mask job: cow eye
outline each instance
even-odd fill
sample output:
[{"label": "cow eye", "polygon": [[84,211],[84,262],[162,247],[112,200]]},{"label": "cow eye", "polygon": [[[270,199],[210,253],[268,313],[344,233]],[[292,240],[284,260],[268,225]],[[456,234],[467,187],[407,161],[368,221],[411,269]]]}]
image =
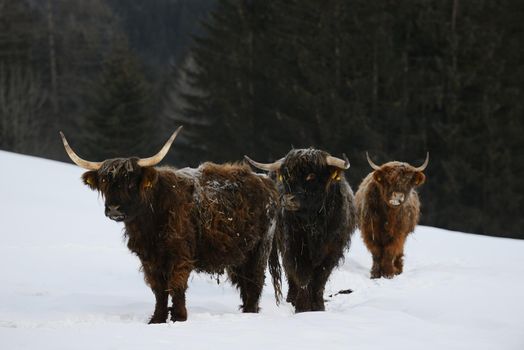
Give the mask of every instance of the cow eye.
[{"label": "cow eye", "polygon": [[317,176],[313,173],[311,173],[307,175],[306,180],[307,181],[311,181],[315,179],[316,177]]}]

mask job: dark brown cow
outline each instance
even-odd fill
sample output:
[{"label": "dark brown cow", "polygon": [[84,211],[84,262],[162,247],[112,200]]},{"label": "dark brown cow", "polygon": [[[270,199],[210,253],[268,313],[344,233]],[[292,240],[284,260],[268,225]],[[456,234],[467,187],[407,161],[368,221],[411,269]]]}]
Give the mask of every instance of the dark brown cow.
[{"label": "dark brown cow", "polygon": [[378,278],[382,277],[391,278],[396,274],[403,273],[403,254],[405,241],[409,233],[413,232],[419,219],[420,211],[420,202],[415,188],[423,184],[426,178],[423,172],[429,161],[429,152],[424,163],[421,167],[414,167],[406,163],[394,161],[379,166],[373,163],[367,154],[368,161],[373,170],[361,183],[355,197],[359,220],[360,230],[364,241],[373,258],[373,266],[371,270],[371,278]]},{"label": "dark brown cow", "polygon": [[[274,184],[267,176],[254,174],[247,165],[205,163],[196,169],[185,168],[178,170],[168,167],[154,167],[165,156],[178,132],[179,128],[156,156],[145,159],[133,158],[108,159],[102,162],[92,162],[83,160],[74,153],[62,133],[63,143],[70,158],[79,166],[89,170],[82,175],[83,180],[91,189],[99,191],[105,199],[105,215],[111,219],[124,222],[129,249],[139,257],[147,284],[151,287],[156,299],[156,306],[149,323],[165,323],[170,309],[172,321],[184,321],[188,318],[184,299],[191,271],[221,274],[226,270],[233,284],[240,290],[243,312],[259,312],[259,301],[265,278],[265,270],[274,235],[274,218],[278,196]],[[279,279],[274,279],[276,293],[280,290]],[[172,297],[172,307],[168,308],[168,296]]]},{"label": "dark brown cow", "polygon": [[293,303],[296,312],[311,311],[323,311],[325,308],[323,296],[325,285],[333,269],[342,261],[345,251],[350,245],[351,235],[356,228],[356,214],[353,193],[343,174],[349,166],[349,162],[329,155],[326,151],[311,149],[293,149],[283,159],[271,164],[257,163],[246,157],[253,166],[271,172],[276,180],[281,199],[282,208],[277,215],[277,240],[289,286],[287,301]]}]

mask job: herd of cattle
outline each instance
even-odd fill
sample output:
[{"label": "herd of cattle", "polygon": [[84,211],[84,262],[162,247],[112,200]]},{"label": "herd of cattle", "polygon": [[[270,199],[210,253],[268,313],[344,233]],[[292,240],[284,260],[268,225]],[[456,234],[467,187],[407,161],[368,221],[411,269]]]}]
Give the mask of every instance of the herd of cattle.
[{"label": "herd of cattle", "polygon": [[[253,167],[266,171],[267,175],[254,173],[247,163],[222,164],[204,163],[197,168],[155,167],[165,156],[182,127],[179,127],[159,152],[152,157],[143,159],[137,157],[110,159],[100,162],[85,161],[73,151],[62,133],[61,137],[68,155],[75,164],[87,170],[81,177],[88,187],[101,193],[105,201],[105,215],[112,220],[124,222],[128,248],[139,257],[145,277],[156,298],[155,309],[149,323],[165,323],[169,316],[172,321],[185,321],[187,317],[185,295],[191,271],[219,274],[226,272],[231,282],[240,290],[242,312],[257,312],[268,264],[278,304],[281,297],[281,261],[288,283],[287,301],[293,304],[296,312],[324,310],[324,289],[333,269],[343,260],[344,252],[350,245],[352,233],[359,227],[364,241],[373,258],[371,278],[390,277],[402,273],[404,243],[409,233],[413,232],[419,218],[419,200],[415,188],[425,182],[424,170],[428,164],[429,157],[419,168],[397,161],[378,166],[367,156],[368,161],[373,170],[361,183],[355,196],[343,173],[349,167],[349,161],[331,156],[325,151],[314,149],[293,149],[284,157],[270,164],[260,163],[245,157]],[[173,304],[168,308],[170,296]]]}]

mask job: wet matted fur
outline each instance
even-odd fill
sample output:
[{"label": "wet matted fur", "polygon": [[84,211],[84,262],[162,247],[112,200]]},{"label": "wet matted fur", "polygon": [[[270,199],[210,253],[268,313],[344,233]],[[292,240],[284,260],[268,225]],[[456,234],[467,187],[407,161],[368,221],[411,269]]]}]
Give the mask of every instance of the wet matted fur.
[{"label": "wet matted fur", "polygon": [[[123,221],[129,249],[139,257],[147,284],[151,287],[156,299],[156,306],[149,323],[165,323],[170,309],[172,321],[183,321],[187,319],[185,296],[189,276],[192,271],[220,274],[227,271],[231,281],[240,291],[243,312],[258,312],[260,295],[264,284],[266,264],[273,244],[274,232],[274,219],[278,197],[274,183],[267,176],[254,174],[248,166],[240,164],[223,164],[204,163],[198,169],[186,168],[178,170],[168,167],[141,167],[137,165],[137,158],[107,159],[100,169],[84,173],[83,180],[91,188],[100,192],[105,197],[106,215],[117,221]],[[280,291],[279,279],[274,279],[276,293]],[[172,307],[168,308],[168,297],[172,298]]]},{"label": "wet matted fur", "polygon": [[325,159],[329,156],[327,152],[311,148],[309,149],[293,149],[287,154],[278,170],[271,175],[276,182],[281,200],[281,207],[277,216],[277,240],[289,286],[286,300],[294,305],[296,312],[325,310],[323,295],[326,283],[332,271],[343,259],[345,250],[349,248],[352,234],[356,227],[356,213],[353,192],[345,178],[342,169],[327,164]]}]

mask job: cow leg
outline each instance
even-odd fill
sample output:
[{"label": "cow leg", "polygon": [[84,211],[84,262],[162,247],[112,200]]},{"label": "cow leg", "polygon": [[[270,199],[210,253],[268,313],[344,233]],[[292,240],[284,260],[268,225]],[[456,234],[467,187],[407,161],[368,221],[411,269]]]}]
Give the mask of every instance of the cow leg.
[{"label": "cow leg", "polygon": [[400,274],[403,272],[403,253],[400,253],[400,254],[396,256],[394,263],[395,269],[396,269],[395,274],[399,275]]},{"label": "cow leg", "polygon": [[297,313],[311,311],[312,309],[312,299],[311,286],[308,284],[307,286],[298,288],[295,304],[295,312]]},{"label": "cow leg", "polygon": [[166,323],[168,315],[168,291],[164,288],[160,288],[156,289],[152,289],[156,299],[156,303],[154,312],[152,316],[149,321],[149,324]]},{"label": "cow leg", "polygon": [[[382,275],[382,265],[383,247],[377,244],[373,240],[365,239],[365,243],[372,256],[373,264],[370,273],[372,279],[380,278]],[[369,235],[363,235],[366,239]]]},{"label": "cow leg", "polygon": [[298,289],[297,285],[288,275],[288,291],[286,299],[286,302],[288,302],[295,306],[295,302],[297,297]]},{"label": "cow leg", "polygon": [[311,311],[325,311],[325,307],[323,295],[324,293],[326,283],[330,276],[333,269],[338,262],[338,255],[337,258],[333,257],[329,257],[319,266],[315,268],[313,280],[311,284],[312,302]]},{"label": "cow leg", "polygon": [[371,271],[371,278],[374,279],[382,277],[382,254],[374,254],[372,255],[373,259],[373,265]]},{"label": "cow leg", "polygon": [[240,295],[242,302],[241,308],[243,313],[259,313],[259,302],[263,287],[265,278],[265,271],[267,258],[269,250],[265,249],[264,248],[263,244],[259,244],[245,263],[239,266],[233,267],[228,270],[231,282],[240,290]]},{"label": "cow leg", "polygon": [[161,323],[165,323],[167,319],[168,315],[168,292],[167,283],[161,272],[156,269],[148,264],[143,262],[142,264],[145,275],[145,279],[148,284],[151,288],[155,296],[156,301],[154,313],[150,319],[149,324]]},{"label": "cow leg", "polygon": [[171,280],[169,282],[170,292],[172,297],[171,318],[172,322],[181,321],[187,321],[187,313],[185,295],[188,285],[188,281],[191,271],[188,267],[183,269],[174,269]]},{"label": "cow leg", "polygon": [[296,313],[311,311],[312,299],[311,286],[314,270],[308,270],[304,269],[300,270],[296,270],[288,265],[284,264],[289,285],[288,297],[295,308]]},{"label": "cow leg", "polygon": [[394,260],[395,274],[398,275],[402,273],[403,271],[403,258],[404,254],[403,254],[405,242],[407,235],[403,235],[399,237],[399,238],[395,243],[395,256]]},{"label": "cow leg", "polygon": [[396,269],[394,265],[394,261],[397,255],[396,247],[394,246],[390,245],[385,247],[384,248],[384,253],[382,257],[381,262],[382,276],[386,278],[393,278],[396,272]]}]

